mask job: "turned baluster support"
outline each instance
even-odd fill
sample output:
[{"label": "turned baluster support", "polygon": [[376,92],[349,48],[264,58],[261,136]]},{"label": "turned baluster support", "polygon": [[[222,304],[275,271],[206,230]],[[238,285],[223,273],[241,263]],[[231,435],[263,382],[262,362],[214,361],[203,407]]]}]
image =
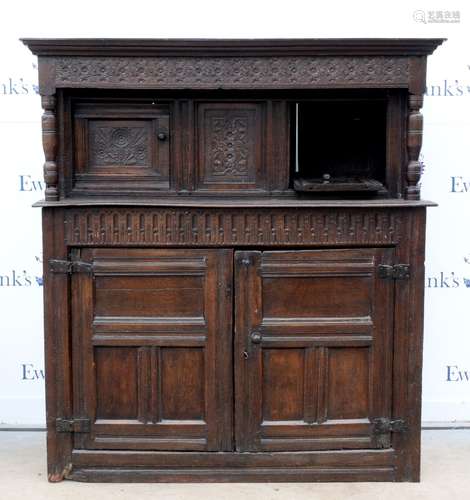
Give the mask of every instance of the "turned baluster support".
[{"label": "turned baluster support", "polygon": [[43,95],[41,101],[44,112],[42,116],[42,137],[45,160],[44,166],[45,194],[45,199],[54,201],[59,199],[58,186],[58,173],[56,161],[57,145],[56,122],[56,100],[55,96],[49,95]]},{"label": "turned baluster support", "polygon": [[419,157],[422,145],[423,123],[423,117],[420,111],[423,103],[423,96],[411,94],[409,97],[409,109],[408,122],[407,145],[408,158],[407,175],[407,181],[406,198],[412,200],[420,200],[420,186],[419,184],[423,168],[423,164],[419,161]]}]

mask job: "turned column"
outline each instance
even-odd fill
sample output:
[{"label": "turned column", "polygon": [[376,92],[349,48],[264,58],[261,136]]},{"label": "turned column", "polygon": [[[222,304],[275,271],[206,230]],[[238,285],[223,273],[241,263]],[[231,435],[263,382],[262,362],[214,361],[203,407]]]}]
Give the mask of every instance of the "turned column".
[{"label": "turned column", "polygon": [[42,139],[45,158],[44,169],[44,178],[46,186],[45,193],[45,199],[53,201],[59,199],[58,186],[58,174],[56,161],[57,147],[56,120],[56,98],[52,95],[42,95],[41,101],[44,112],[42,116]]},{"label": "turned column", "polygon": [[423,95],[418,95],[410,94],[408,101],[409,110],[408,117],[407,148],[408,157],[406,199],[415,200],[420,200],[420,186],[419,184],[423,168],[423,164],[419,161],[419,157],[422,145],[423,123],[423,117],[420,111],[423,104]]}]

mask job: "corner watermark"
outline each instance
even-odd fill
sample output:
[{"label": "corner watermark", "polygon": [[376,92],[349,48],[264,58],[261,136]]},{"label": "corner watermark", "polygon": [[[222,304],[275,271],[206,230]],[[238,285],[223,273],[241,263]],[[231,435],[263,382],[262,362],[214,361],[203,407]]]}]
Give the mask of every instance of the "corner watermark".
[{"label": "corner watermark", "polygon": [[423,10],[415,10],[413,13],[413,20],[418,23],[425,24],[453,24],[461,22],[461,14],[459,10],[450,11],[448,10],[431,10],[427,11]]}]

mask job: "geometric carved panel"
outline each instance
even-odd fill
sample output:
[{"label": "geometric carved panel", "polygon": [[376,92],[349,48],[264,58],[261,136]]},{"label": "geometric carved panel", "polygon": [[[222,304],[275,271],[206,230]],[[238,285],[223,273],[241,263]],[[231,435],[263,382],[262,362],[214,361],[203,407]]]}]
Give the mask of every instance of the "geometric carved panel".
[{"label": "geometric carved panel", "polygon": [[276,211],[271,208],[173,208],[159,207],[137,208],[128,207],[112,208],[77,208],[68,210],[66,217],[66,240],[68,245],[87,246],[120,245],[133,246],[240,246],[291,245],[340,246],[357,245],[374,246],[393,245],[399,242],[404,221],[400,210],[376,209],[337,210],[329,209],[283,209]]}]

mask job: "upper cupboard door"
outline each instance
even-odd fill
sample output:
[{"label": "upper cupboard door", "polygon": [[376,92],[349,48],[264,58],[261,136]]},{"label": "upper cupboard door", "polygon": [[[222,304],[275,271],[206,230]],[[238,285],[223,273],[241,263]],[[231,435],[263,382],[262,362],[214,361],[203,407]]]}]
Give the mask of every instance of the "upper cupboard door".
[{"label": "upper cupboard door", "polygon": [[138,191],[168,190],[170,185],[169,174],[170,152],[170,119],[168,106],[148,102],[116,101],[106,102],[97,100],[96,102],[77,102],[73,108],[73,152],[74,158],[73,193],[89,193],[98,192],[102,194],[131,194]]},{"label": "upper cupboard door", "polygon": [[235,400],[236,444],[239,451],[272,451],[389,447],[389,435],[379,437],[374,433],[373,419],[391,416],[393,299],[394,281],[378,278],[377,265],[392,263],[393,248],[378,249],[259,252],[236,252],[235,263],[236,330],[235,335]]},{"label": "upper cupboard door", "polygon": [[197,131],[198,137],[198,144],[196,191],[203,192],[219,192],[223,191],[240,192],[265,189],[266,175],[264,164],[265,137],[264,126],[265,103],[247,102],[213,102],[211,103],[198,103]]},{"label": "upper cupboard door", "polygon": [[231,350],[232,328],[231,320],[232,252],[227,250],[86,249],[74,257],[91,265],[91,273],[73,273],[72,278],[72,334],[74,401],[74,416],[91,419],[91,432],[75,435],[76,448],[219,451],[232,449],[232,359]]}]

